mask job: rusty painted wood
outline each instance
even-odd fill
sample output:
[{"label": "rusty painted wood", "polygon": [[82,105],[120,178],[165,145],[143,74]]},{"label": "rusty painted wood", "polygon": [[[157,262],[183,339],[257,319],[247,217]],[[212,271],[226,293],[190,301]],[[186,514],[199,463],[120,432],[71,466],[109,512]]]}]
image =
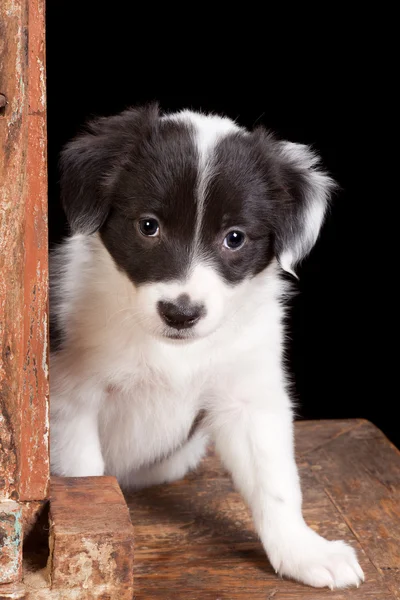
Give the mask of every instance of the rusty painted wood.
[{"label": "rusty painted wood", "polygon": [[49,480],[48,370],[48,238],[47,215],[47,160],[45,70],[45,0],[29,0],[28,37],[28,98],[25,214],[24,317],[24,374],[22,396],[21,449],[20,466],[19,497],[21,501],[42,500],[47,497]]},{"label": "rusty painted wood", "polygon": [[4,501],[0,503],[0,584],[17,582],[20,581],[22,573],[22,510],[21,505],[13,501]]},{"label": "rusty painted wood", "polygon": [[92,477],[90,478],[54,478],[51,482],[50,521],[50,554],[48,570],[51,582],[52,597],[69,599],[76,598],[80,600],[132,600],[133,592],[133,530],[127,505],[114,477]]},{"label": "rusty painted wood", "polygon": [[48,283],[47,262],[47,203],[44,50],[44,0],[3,0],[0,4],[0,91],[8,101],[0,117],[0,255],[0,497],[24,501],[41,501],[47,496],[49,473],[48,449],[47,296]]},{"label": "rusty painted wood", "polygon": [[400,547],[398,486],[400,479],[400,459],[398,453],[375,427],[360,420],[348,421],[303,422],[296,424],[297,454],[303,487],[305,519],[314,529],[329,539],[344,539],[356,548],[367,580],[359,589],[329,591],[314,589],[277,577],[268,562],[254,530],[248,510],[215,456],[211,453],[198,470],[182,481],[133,493],[127,496],[135,532],[135,600],[217,600],[266,600],[318,600],[328,598],[332,600],[393,600],[398,597],[392,573],[397,574],[400,566],[398,555]]},{"label": "rusty painted wood", "polygon": [[27,84],[27,57],[23,49],[23,40],[28,36],[24,1],[5,0],[0,6],[0,92],[5,95],[8,103],[5,108],[4,116],[0,116],[0,204],[0,419],[0,497],[18,499],[19,462],[20,454],[18,445],[20,433],[20,422],[23,356],[23,315],[24,293],[21,281],[24,270],[24,204],[23,199],[26,162],[26,103],[25,88]]}]

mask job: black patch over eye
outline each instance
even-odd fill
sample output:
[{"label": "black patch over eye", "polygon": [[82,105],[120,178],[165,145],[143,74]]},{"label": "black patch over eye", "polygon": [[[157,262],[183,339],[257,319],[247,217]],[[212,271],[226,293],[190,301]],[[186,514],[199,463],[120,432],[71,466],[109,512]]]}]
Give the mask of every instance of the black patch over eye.
[{"label": "black patch over eye", "polygon": [[237,230],[233,230],[227,234],[224,240],[224,246],[229,249],[236,250],[242,247],[245,241],[245,234],[241,231]]},{"label": "black patch over eye", "polygon": [[150,237],[155,237],[159,235],[159,231],[160,229],[158,221],[154,218],[144,218],[139,220],[139,230],[142,235]]}]

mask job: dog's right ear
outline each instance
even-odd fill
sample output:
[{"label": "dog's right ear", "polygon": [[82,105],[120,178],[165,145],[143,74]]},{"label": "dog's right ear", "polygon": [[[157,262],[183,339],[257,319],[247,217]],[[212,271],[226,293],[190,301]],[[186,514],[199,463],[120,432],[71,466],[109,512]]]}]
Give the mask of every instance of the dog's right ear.
[{"label": "dog's right ear", "polygon": [[159,115],[157,104],[142,108],[129,109],[116,116],[100,118],[89,123],[85,132],[68,143],[62,151],[60,163],[61,175],[61,201],[72,232],[88,234],[96,232],[105,221],[111,207],[111,187],[116,175],[136,146],[149,135]]}]

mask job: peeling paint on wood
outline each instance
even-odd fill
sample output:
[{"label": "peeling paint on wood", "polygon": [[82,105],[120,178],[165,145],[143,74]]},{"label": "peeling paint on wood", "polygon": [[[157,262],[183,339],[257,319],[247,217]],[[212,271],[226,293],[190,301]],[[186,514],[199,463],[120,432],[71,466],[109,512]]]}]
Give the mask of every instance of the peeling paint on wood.
[{"label": "peeling paint on wood", "polygon": [[24,539],[28,536],[31,531],[47,505],[47,499],[42,501],[28,501],[21,503],[22,510],[23,524],[23,531]]},{"label": "peeling paint on wood", "polygon": [[18,503],[11,501],[0,502],[0,584],[16,582],[21,579],[22,567],[22,511],[21,507]]},{"label": "peeling paint on wood", "polygon": [[105,599],[131,600],[133,593],[133,529],[126,504],[115,478],[111,477],[89,477],[87,478],[52,478],[51,483],[50,518],[50,546],[49,571],[52,590],[64,590],[62,598]]},{"label": "peeling paint on wood", "polygon": [[0,86],[8,101],[4,116],[0,120],[0,179],[2,183],[0,190],[0,498],[18,497],[17,489],[19,474],[19,451],[18,446],[20,419],[19,414],[21,406],[20,399],[22,364],[22,341],[23,290],[21,280],[24,269],[23,243],[24,227],[24,203],[22,199],[24,194],[26,127],[22,119],[26,102],[24,91],[27,77],[26,72],[26,63],[22,65],[21,41],[23,34],[23,24],[26,20],[25,7],[22,0],[5,0],[0,5]]},{"label": "peeling paint on wood", "polygon": [[47,305],[48,301],[46,135],[44,16],[44,0],[3,0],[0,4],[0,91],[6,96],[8,103],[0,120],[0,179],[2,183],[0,194],[0,497],[24,501],[41,501],[47,496],[49,475],[48,430]]}]

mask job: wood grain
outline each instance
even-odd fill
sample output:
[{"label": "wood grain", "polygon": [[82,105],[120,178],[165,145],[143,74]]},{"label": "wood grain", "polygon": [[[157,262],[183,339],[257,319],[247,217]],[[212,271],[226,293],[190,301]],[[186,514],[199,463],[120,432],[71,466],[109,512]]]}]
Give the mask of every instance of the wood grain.
[{"label": "wood grain", "polygon": [[129,494],[127,500],[135,532],[135,600],[180,600],[241,600],[245,599],[314,600],[328,598],[332,600],[392,600],[398,597],[396,574],[399,568],[400,533],[398,527],[400,464],[399,454],[376,428],[364,421],[304,422],[296,424],[297,454],[303,489],[305,517],[310,526],[329,539],[344,539],[357,549],[367,580],[359,589],[336,591],[314,589],[276,577],[255,534],[248,511],[212,451],[197,471],[182,481]]},{"label": "wood grain", "polygon": [[327,495],[362,547],[365,553],[388,584],[395,598],[400,598],[400,465],[399,452],[376,427],[367,422],[361,422],[359,426],[351,430],[347,434],[333,440],[306,457],[315,476],[323,486]]},{"label": "wood grain", "polygon": [[19,444],[21,419],[23,363],[23,329],[24,289],[22,283],[24,268],[24,227],[25,221],[24,198],[24,178],[26,167],[26,98],[24,92],[27,82],[27,56],[23,49],[23,41],[27,35],[27,20],[25,2],[21,0],[6,0],[0,4],[0,91],[6,96],[7,102],[4,113],[0,118],[0,180],[2,184],[0,188],[0,448],[0,498],[17,499],[20,467],[20,449]]},{"label": "wood grain", "polygon": [[7,103],[0,117],[0,270],[0,499],[43,501],[47,495],[49,474],[48,439],[47,299],[48,295],[47,240],[47,199],[44,46],[44,0],[5,0],[0,3],[0,92],[6,97]]},{"label": "wood grain", "polygon": [[47,211],[47,154],[45,64],[45,0],[29,0],[28,17],[28,63],[26,168],[24,197],[25,201],[24,270],[24,339],[23,354],[24,358],[23,373],[20,469],[18,493],[20,501],[44,500],[48,494],[49,476],[48,359],[48,234]]},{"label": "wood grain", "polygon": [[114,477],[91,477],[89,478],[52,478],[51,483],[50,514],[50,553],[48,569],[50,577],[52,596],[58,598],[78,598],[84,600],[131,600],[133,587],[133,530],[126,503]]}]

